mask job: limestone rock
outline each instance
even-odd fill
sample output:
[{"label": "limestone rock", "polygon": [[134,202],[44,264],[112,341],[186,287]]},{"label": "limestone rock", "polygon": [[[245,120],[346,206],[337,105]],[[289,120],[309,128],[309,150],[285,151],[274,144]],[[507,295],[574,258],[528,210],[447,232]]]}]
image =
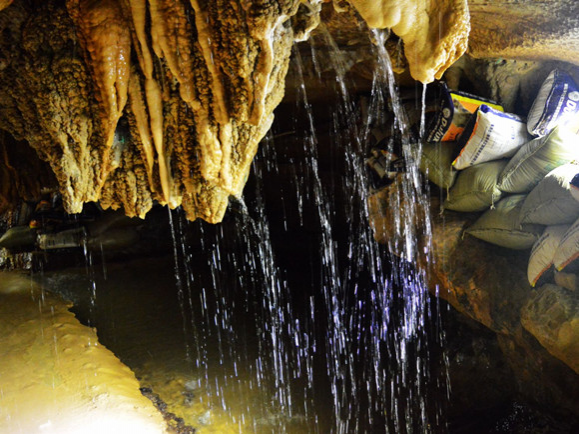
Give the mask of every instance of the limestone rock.
[{"label": "limestone rock", "polygon": [[579,374],[579,298],[575,292],[571,292],[553,284],[546,284],[534,292],[532,297],[525,305],[521,311],[521,320],[524,327],[553,355],[563,361]]},{"label": "limestone rock", "polygon": [[[507,363],[511,367],[512,378],[517,384],[516,388],[519,394],[524,396],[539,407],[545,408],[556,407],[566,410],[569,414],[567,419],[561,419],[570,421],[576,419],[579,406],[579,376],[568,366],[548,353],[534,338],[523,330],[523,334],[517,337],[501,334],[497,334],[498,343]],[[555,427],[554,432],[575,432],[563,429],[559,431]]]},{"label": "limestone rock", "polygon": [[577,274],[569,273],[563,271],[559,272],[560,271],[555,271],[554,276],[555,284],[566,289],[570,291],[578,291],[579,277]]},{"label": "limestone rock", "polygon": [[472,28],[469,44],[469,53],[475,57],[498,57],[514,59],[555,60],[562,60],[579,65],[579,60],[576,55],[579,42],[579,3],[573,0],[529,1],[495,0],[469,0]]},{"label": "limestone rock", "polygon": [[182,205],[190,219],[202,218],[210,222],[222,220],[230,195],[240,196],[259,142],[271,126],[274,109],[283,97],[285,76],[294,39],[305,39],[318,22],[321,0],[190,1],[168,0],[68,0],[65,7],[58,0],[34,4],[20,0],[0,13],[0,28],[6,36],[0,42],[0,127],[19,140],[27,140],[42,159],[48,162],[56,175],[67,211],[79,212],[86,201],[100,201],[104,207],[121,208],[129,215],[144,216],[155,201],[173,208]]},{"label": "limestone rock", "polygon": [[447,212],[444,215],[434,216],[432,241],[433,263],[430,268],[431,283],[439,285],[440,295],[452,304],[455,308],[488,327],[496,332],[516,335],[521,328],[520,323],[519,310],[526,301],[531,292],[526,277],[526,269],[528,258],[528,252],[514,251],[493,245],[463,234],[464,229],[470,225],[479,215]]},{"label": "limestone rock", "polygon": [[466,0],[429,0],[425,1],[407,0],[403,1],[389,0],[349,0],[372,28],[389,28],[404,41],[406,55],[412,76],[417,80],[426,83],[441,77],[445,70],[466,51],[470,26],[468,5]]}]

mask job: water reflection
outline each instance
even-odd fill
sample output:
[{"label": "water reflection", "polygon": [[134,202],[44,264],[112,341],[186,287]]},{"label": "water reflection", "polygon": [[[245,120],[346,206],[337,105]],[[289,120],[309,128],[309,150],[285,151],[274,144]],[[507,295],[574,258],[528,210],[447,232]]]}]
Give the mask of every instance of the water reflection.
[{"label": "water reflection", "polygon": [[[107,266],[107,280],[100,272],[95,272],[96,304],[92,310],[88,299],[82,300],[90,284],[83,269],[70,270],[65,273],[46,273],[40,278],[53,290],[66,289],[68,295],[77,299],[76,313],[80,318],[89,319],[97,328],[100,340],[136,372],[143,387],[150,387],[168,406],[170,411],[183,418],[186,423],[208,433],[249,432],[263,433],[276,432],[300,433],[331,432],[327,421],[331,420],[330,414],[320,417],[324,412],[324,399],[315,414],[299,392],[287,399],[295,402],[291,414],[280,413],[274,399],[276,390],[275,377],[261,371],[268,361],[263,359],[260,348],[263,343],[252,312],[244,309],[236,314],[231,311],[234,333],[223,327],[220,303],[224,302],[213,291],[204,290],[203,285],[213,285],[213,273],[205,267],[198,266],[193,292],[191,322],[199,331],[197,337],[203,357],[199,359],[188,354],[193,340],[189,330],[183,328],[172,258],[156,259]],[[228,288],[230,307],[247,297],[233,286]],[[307,390],[307,386],[294,379],[290,380],[298,391]]]}]

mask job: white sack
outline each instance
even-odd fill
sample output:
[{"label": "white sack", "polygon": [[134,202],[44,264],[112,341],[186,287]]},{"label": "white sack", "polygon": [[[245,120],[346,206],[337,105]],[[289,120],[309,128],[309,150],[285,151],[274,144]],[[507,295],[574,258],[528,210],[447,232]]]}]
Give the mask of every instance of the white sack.
[{"label": "white sack", "polygon": [[556,126],[571,123],[579,116],[579,89],[571,77],[565,72],[561,70],[553,70],[543,83],[535,100],[528,114],[528,132],[533,135],[544,136]]},{"label": "white sack", "polygon": [[555,168],[574,160],[579,160],[579,137],[562,127],[557,127],[547,136],[535,139],[522,146],[511,159],[498,180],[498,186],[502,191],[512,193],[525,193],[530,191],[542,180],[545,175]]},{"label": "white sack", "polygon": [[460,155],[453,161],[453,166],[458,170],[485,162],[513,156],[520,147],[528,141],[528,137],[526,124],[519,116],[501,112],[483,104],[479,107],[460,137],[459,143],[462,148]]},{"label": "white sack", "polygon": [[534,245],[529,260],[527,273],[529,282],[533,288],[535,287],[540,278],[552,267],[557,249],[564,235],[570,227],[569,225],[553,225],[545,228],[544,232]]}]

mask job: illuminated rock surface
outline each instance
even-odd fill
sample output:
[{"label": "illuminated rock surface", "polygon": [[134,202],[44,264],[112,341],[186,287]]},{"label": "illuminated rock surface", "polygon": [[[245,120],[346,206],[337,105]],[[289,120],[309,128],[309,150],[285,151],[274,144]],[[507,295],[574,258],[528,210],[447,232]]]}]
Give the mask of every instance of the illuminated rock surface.
[{"label": "illuminated rock surface", "polygon": [[537,289],[522,310],[522,324],[551,354],[562,360],[579,374],[579,300],[573,292],[552,284],[548,284]]},{"label": "illuminated rock surface", "polygon": [[[59,2],[0,2],[0,26],[5,35],[0,42],[0,127],[19,140],[26,140],[54,171],[67,211],[77,213],[87,201],[99,201],[106,208],[123,208],[127,215],[144,217],[155,201],[173,207],[183,206],[190,220],[221,221],[230,196],[240,196],[258,145],[272,124],[273,111],[283,97],[288,61],[294,41],[307,39],[320,20],[321,0],[186,2],[174,0],[68,0],[65,7]],[[403,40],[413,76],[425,82],[437,77],[465,51],[469,27],[466,1],[456,0],[445,4],[431,3],[429,13],[441,18],[431,23],[412,1],[402,9],[383,4],[379,26],[390,25]],[[354,2],[364,12],[364,2]],[[363,12],[372,25],[376,24]]]},{"label": "illuminated rock surface", "polygon": [[[31,7],[23,1],[12,5],[0,15],[0,25],[9,36],[0,41],[0,55],[2,59],[0,95],[0,126],[20,140],[26,139],[55,172],[68,212],[80,212],[84,202],[100,200],[104,207],[123,208],[128,215],[144,216],[155,200],[172,208],[182,205],[191,220],[200,217],[213,223],[221,220],[230,195],[240,195],[259,142],[272,124],[273,110],[283,96],[283,83],[294,37],[303,39],[316,22],[319,1],[308,2],[307,7],[296,0],[217,3],[133,0],[125,2],[70,0],[63,9],[54,1]],[[297,21],[295,34],[291,23],[294,15]]]},{"label": "illuminated rock surface", "polygon": [[407,0],[403,1],[389,0],[350,0],[369,25],[376,28],[389,28],[404,41],[404,46],[411,74],[416,80],[426,83],[431,82],[436,78],[440,78],[446,69],[466,51],[467,47],[470,28],[468,5],[466,0],[429,0],[425,1]]},{"label": "illuminated rock surface", "polygon": [[469,0],[472,29],[469,42],[469,53],[476,57],[495,57],[543,60],[551,59],[562,60],[579,65],[579,59],[576,54],[579,41],[579,3],[573,0],[538,1],[484,0]]},{"label": "illuminated rock surface", "polygon": [[144,434],[160,434],[165,432],[165,426],[161,415],[139,391],[139,384],[133,373],[108,350],[99,344],[95,331],[79,323],[64,302],[45,292],[24,275],[1,273],[0,283],[0,432],[15,434],[53,433],[58,434],[82,434],[138,432]]}]

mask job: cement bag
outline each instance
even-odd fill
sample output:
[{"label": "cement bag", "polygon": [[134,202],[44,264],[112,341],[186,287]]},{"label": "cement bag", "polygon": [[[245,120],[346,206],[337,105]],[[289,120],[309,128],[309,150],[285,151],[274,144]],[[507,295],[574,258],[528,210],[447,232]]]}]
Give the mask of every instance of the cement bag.
[{"label": "cement bag", "polygon": [[433,98],[438,102],[438,106],[434,113],[426,113],[427,120],[426,137],[426,142],[437,142],[456,141],[468,123],[472,115],[482,103],[502,112],[504,110],[501,106],[492,101],[460,91],[450,91],[444,82],[436,82],[428,86],[426,98],[427,102]]},{"label": "cement bag", "polygon": [[420,170],[427,176],[428,180],[443,189],[449,189],[453,185],[456,178],[457,172],[452,166],[452,161],[456,153],[456,142],[441,142],[437,143],[427,143],[423,144],[420,162]]},{"label": "cement bag", "polygon": [[541,277],[546,275],[553,265],[555,254],[564,235],[570,226],[568,225],[553,225],[545,228],[543,233],[533,246],[529,260],[527,274],[530,285],[534,288]]},{"label": "cement bag", "polygon": [[528,132],[533,135],[544,136],[556,126],[571,123],[579,116],[579,88],[573,80],[566,72],[556,69],[551,72],[542,85],[528,115]]},{"label": "cement bag", "polygon": [[553,263],[557,271],[568,270],[572,268],[577,268],[575,264],[571,265],[579,256],[579,218],[573,224],[564,234],[555,253]]},{"label": "cement bag", "polygon": [[520,224],[528,223],[548,225],[565,224],[569,224],[576,220],[579,215],[579,203],[572,196],[570,190],[570,181],[579,171],[579,165],[573,164],[567,164],[553,170],[530,192],[522,206],[520,217]]},{"label": "cement bag", "polygon": [[512,158],[498,180],[498,188],[504,192],[513,193],[525,193],[530,191],[553,169],[574,160],[579,158],[579,137],[562,127],[557,127],[547,136],[535,139],[522,146]]},{"label": "cement bag", "polygon": [[472,225],[468,228],[465,232],[477,238],[493,244],[512,249],[522,250],[531,248],[538,239],[544,228],[539,225],[528,225],[520,226],[518,223],[520,210],[526,195],[512,195],[502,199],[495,204],[495,207],[488,210]]},{"label": "cement bag", "polygon": [[498,177],[507,163],[507,160],[497,160],[470,167],[460,172],[453,187],[449,191],[448,196],[444,204],[445,209],[464,212],[473,212],[486,210],[501,198],[502,193],[496,186]]},{"label": "cement bag", "polygon": [[526,123],[520,118],[514,115],[495,110],[487,105],[481,105],[471,119],[459,139],[459,144],[462,149],[459,155],[453,162],[453,166],[458,170],[481,163],[513,156],[520,147],[528,141],[528,137]]}]

